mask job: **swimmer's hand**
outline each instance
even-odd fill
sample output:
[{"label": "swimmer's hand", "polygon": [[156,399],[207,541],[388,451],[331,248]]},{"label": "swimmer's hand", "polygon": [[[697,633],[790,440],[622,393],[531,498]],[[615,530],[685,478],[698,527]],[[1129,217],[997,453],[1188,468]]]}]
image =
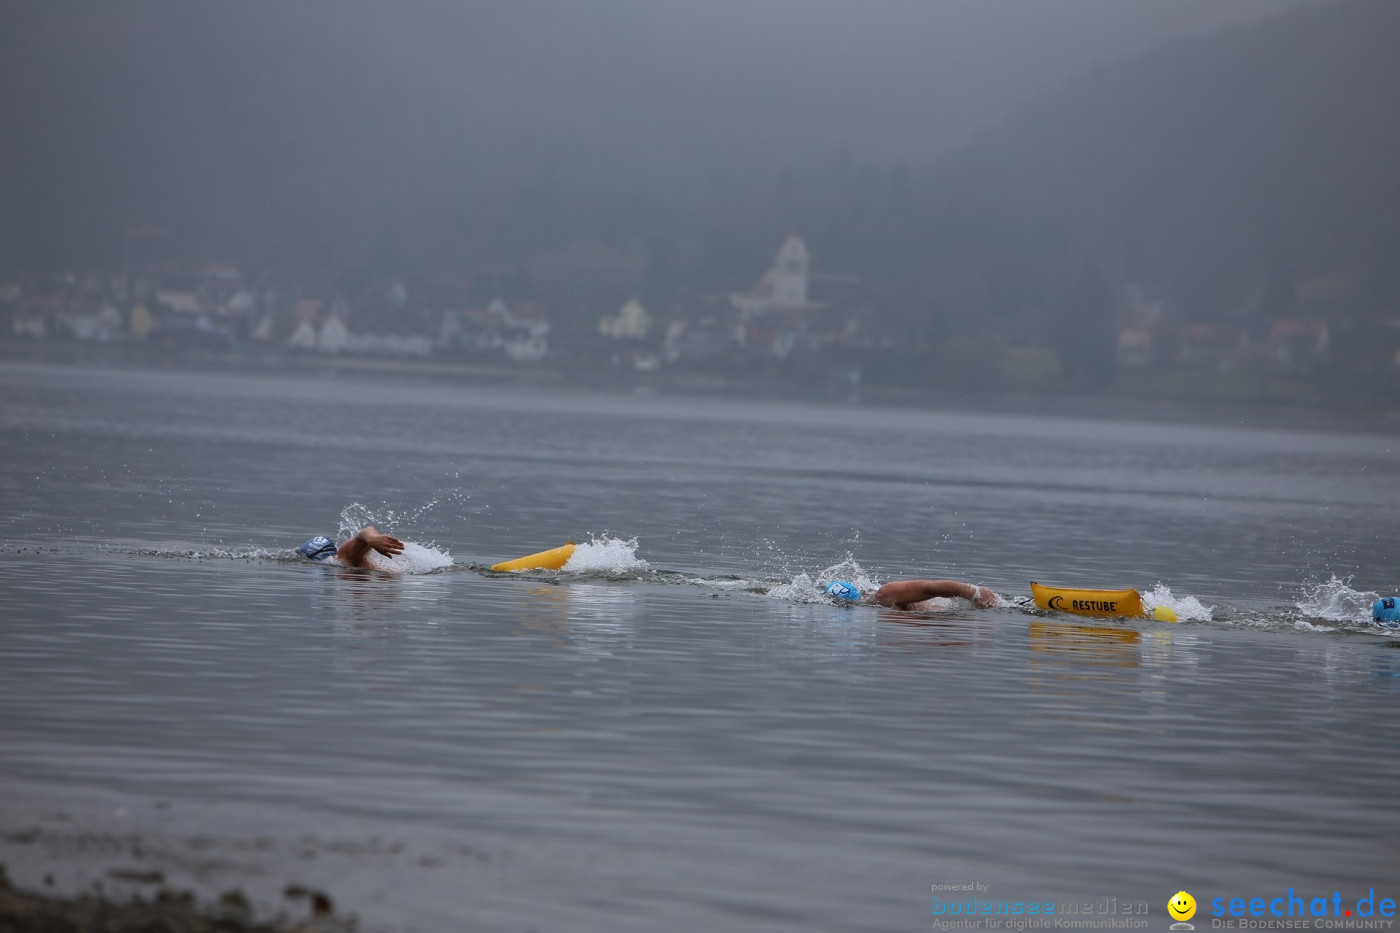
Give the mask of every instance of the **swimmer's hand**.
[{"label": "swimmer's hand", "polygon": [[402,541],[390,535],[378,533],[371,528],[366,530],[370,532],[366,537],[368,545],[382,555],[392,559],[394,555],[402,553],[406,547]]},{"label": "swimmer's hand", "polygon": [[994,591],[987,587],[983,586],[974,586],[975,595],[971,597],[971,601],[974,607],[979,608],[994,608],[998,607],[1001,601],[999,597]]},{"label": "swimmer's hand", "polygon": [[337,559],[346,566],[364,569],[373,569],[368,560],[368,555],[371,549],[391,559],[394,555],[404,552],[404,543],[393,536],[380,533],[372,526],[365,526],[353,537],[340,546],[337,553]]}]

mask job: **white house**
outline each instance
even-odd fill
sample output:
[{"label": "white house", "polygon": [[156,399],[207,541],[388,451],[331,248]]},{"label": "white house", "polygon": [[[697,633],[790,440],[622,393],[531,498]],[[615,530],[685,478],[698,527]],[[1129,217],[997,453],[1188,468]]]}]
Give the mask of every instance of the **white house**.
[{"label": "white house", "polygon": [[778,251],[773,268],[763,277],[758,286],[749,293],[732,295],[730,300],[745,317],[753,317],[777,310],[807,310],[811,308],[808,296],[808,286],[810,275],[810,257],[804,241],[795,234],[790,234]]},{"label": "white house", "polygon": [[347,350],[348,338],[348,331],[345,324],[339,317],[331,316],[323,324],[317,339],[317,348],[321,353],[334,354]]}]

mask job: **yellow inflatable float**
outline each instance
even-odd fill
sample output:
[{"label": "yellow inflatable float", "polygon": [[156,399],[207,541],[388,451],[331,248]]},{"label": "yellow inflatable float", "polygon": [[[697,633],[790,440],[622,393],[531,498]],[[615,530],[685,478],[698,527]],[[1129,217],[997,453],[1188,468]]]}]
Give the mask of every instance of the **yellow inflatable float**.
[{"label": "yellow inflatable float", "polygon": [[[1115,590],[1051,587],[1032,582],[1031,587],[1035,605],[1040,608],[1094,617],[1137,616],[1147,615],[1139,593],[1133,589]],[[1168,606],[1156,606],[1150,616],[1160,621],[1176,622],[1177,618],[1174,611]]]},{"label": "yellow inflatable float", "polygon": [[552,570],[561,569],[568,561],[574,552],[576,544],[570,540],[565,545],[515,559],[495,564],[489,569],[504,572],[541,569]]}]

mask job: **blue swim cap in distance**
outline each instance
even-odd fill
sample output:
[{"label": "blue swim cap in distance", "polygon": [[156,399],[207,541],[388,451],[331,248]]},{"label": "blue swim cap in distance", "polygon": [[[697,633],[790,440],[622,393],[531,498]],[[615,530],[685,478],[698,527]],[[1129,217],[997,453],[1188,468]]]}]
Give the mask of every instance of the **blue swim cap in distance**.
[{"label": "blue swim cap in distance", "polygon": [[324,536],[316,536],[297,548],[297,552],[308,559],[319,562],[335,557],[338,549],[334,541]]},{"label": "blue swim cap in distance", "polygon": [[1400,628],[1400,598],[1394,597],[1385,597],[1376,601],[1373,606],[1373,620],[1386,628]]},{"label": "blue swim cap in distance", "polygon": [[838,600],[850,602],[858,601],[861,595],[859,589],[855,585],[845,581],[835,580],[827,584],[824,590],[825,594]]}]

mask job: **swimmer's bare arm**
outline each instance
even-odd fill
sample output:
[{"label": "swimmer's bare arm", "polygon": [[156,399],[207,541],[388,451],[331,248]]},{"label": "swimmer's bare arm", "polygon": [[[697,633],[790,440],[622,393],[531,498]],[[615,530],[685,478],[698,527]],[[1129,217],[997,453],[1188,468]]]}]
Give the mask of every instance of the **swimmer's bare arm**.
[{"label": "swimmer's bare arm", "polygon": [[968,599],[978,608],[990,608],[996,606],[999,600],[995,593],[988,588],[958,581],[944,580],[911,580],[890,582],[876,590],[875,598],[880,604],[898,609],[909,609],[913,604],[937,597]]},{"label": "swimmer's bare arm", "polygon": [[372,549],[390,558],[404,550],[404,544],[398,539],[392,536],[380,533],[372,526],[365,526],[353,537],[344,542],[337,551],[337,560],[348,566],[369,569],[371,565],[368,560],[368,555]]}]

